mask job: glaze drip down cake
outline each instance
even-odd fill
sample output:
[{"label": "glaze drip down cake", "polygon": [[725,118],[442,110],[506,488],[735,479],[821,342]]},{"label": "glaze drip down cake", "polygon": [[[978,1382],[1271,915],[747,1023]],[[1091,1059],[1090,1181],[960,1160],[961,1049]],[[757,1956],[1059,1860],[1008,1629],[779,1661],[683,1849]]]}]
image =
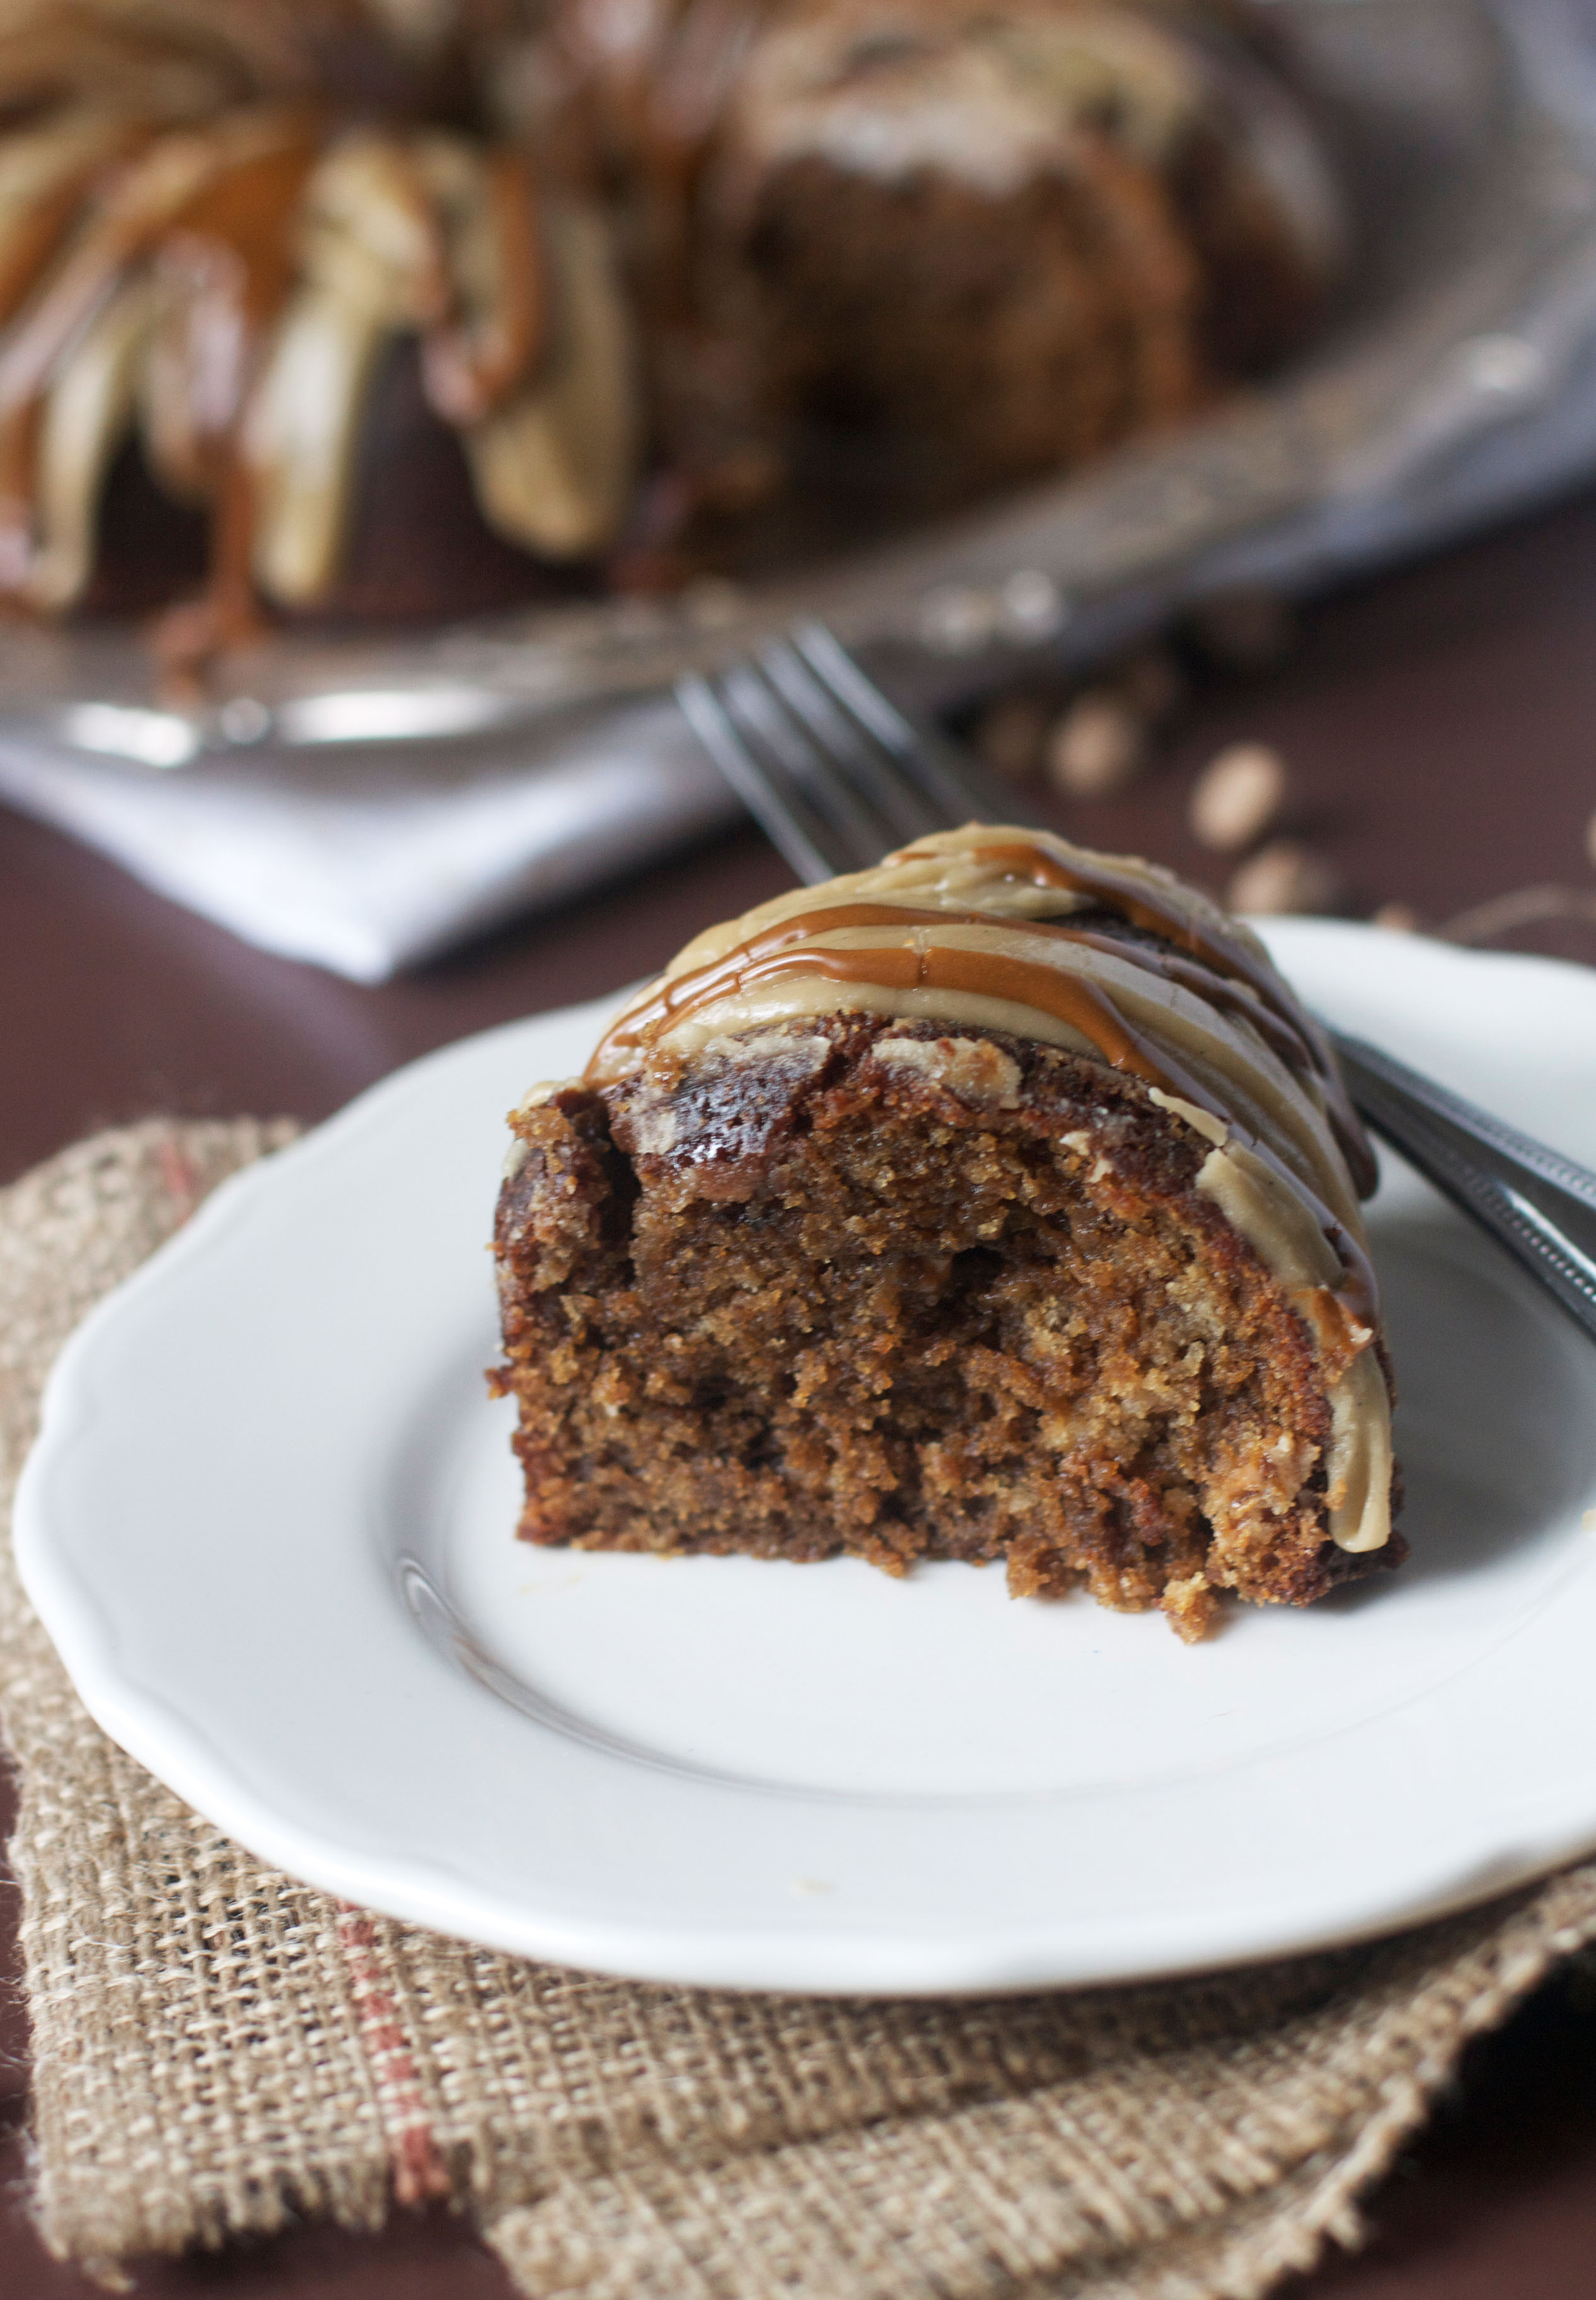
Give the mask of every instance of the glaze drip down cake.
[{"label": "glaze drip down cake", "polygon": [[636,485],[642,437],[633,329],[603,217],[578,196],[542,182],[525,141],[493,123],[478,87],[490,70],[483,21],[513,14],[501,7],[411,9],[375,0],[274,0],[273,5],[204,8],[195,0],[82,0],[70,10],[16,0],[0,16],[0,601],[41,612],[151,604],[194,590],[189,613],[164,633],[170,653],[197,657],[259,635],[259,609],[381,617],[464,612],[559,588],[558,571],[591,562],[613,542]]},{"label": "glaze drip down cake", "polygon": [[1165,871],[1032,830],[971,826],[905,848],[875,870],[791,894],[697,938],[608,1029],[583,1079],[535,1086],[517,1110],[495,1226],[504,1356],[494,1379],[517,1400],[527,1539],[591,1548],[813,1560],[847,1553],[900,1574],[921,1557],[1003,1562],[1015,1595],[1058,1596],[1078,1586],[1118,1609],[1161,1608],[1185,1638],[1201,1636],[1225,1596],[1300,1604],[1400,1561],[1387,1365],[1358,1203],[1375,1169],[1326,1042],[1251,934]]}]

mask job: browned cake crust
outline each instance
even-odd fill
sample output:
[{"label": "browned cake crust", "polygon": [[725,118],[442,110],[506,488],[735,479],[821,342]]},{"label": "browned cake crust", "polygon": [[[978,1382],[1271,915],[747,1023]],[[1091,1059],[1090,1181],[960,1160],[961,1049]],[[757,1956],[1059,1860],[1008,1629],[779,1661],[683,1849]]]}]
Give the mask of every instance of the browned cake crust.
[{"label": "browned cake crust", "polygon": [[[1403,1558],[1405,1543],[1353,1554],[1330,1540],[1323,1462],[1330,1435],[1326,1392],[1340,1372],[1247,1242],[1195,1187],[1204,1146],[1153,1104],[1141,1080],[1077,1055],[993,1031],[839,1014],[719,1043],[686,1070],[666,1057],[610,1088],[560,1087],[520,1110],[495,1229],[506,1357],[495,1379],[520,1403],[517,1449],[528,1475],[524,1538],[584,1547],[814,1559],[848,1552],[899,1574],[919,1556],[1003,1561],[1015,1594],[1057,1596],[1076,1584],[1118,1609],[1163,1608],[1183,1637],[1201,1636],[1220,1592],[1298,1604]],[[926,1063],[874,1053],[885,1038],[925,1042]]]}]

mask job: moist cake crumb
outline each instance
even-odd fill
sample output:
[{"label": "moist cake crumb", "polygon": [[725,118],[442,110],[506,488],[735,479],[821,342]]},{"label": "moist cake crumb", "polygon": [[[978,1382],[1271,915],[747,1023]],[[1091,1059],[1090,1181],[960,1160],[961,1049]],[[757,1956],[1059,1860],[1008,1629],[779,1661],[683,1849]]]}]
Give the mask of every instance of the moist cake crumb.
[{"label": "moist cake crumb", "polygon": [[[505,1350],[496,1385],[517,1398],[527,1539],[590,1548],[810,1560],[850,1554],[897,1575],[923,1557],[1002,1562],[1014,1596],[1057,1598],[1076,1588],[1121,1610],[1160,1608],[1183,1639],[1201,1638],[1227,1596],[1303,1604],[1406,1554],[1389,1525],[1388,1371],[1375,1328],[1348,1309],[1333,1238],[1230,1121],[1100,1054],[972,1021],[844,1009],[694,1035],[679,1020],[724,960],[678,971],[675,1026],[597,1056],[588,1078],[526,1099],[511,1118],[520,1156],[503,1182],[495,1229]],[[1232,1152],[1254,1164],[1292,1218],[1259,1242],[1203,1180]],[[1359,1451],[1337,1432],[1351,1412],[1374,1424]],[[1262,1036],[1247,1023],[1246,1061],[1263,1071]],[[1042,857],[1081,857],[1060,841],[1044,841]],[[960,853],[930,839],[910,858]],[[821,907],[827,889],[786,899]]]}]

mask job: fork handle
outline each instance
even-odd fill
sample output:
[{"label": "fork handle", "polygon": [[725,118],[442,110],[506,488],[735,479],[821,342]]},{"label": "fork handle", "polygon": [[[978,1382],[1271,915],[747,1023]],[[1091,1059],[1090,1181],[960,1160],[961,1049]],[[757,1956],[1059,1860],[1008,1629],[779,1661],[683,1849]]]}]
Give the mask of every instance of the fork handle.
[{"label": "fork handle", "polygon": [[1361,1114],[1441,1190],[1482,1222],[1559,1301],[1591,1339],[1596,1339],[1596,1174],[1511,1128],[1363,1041],[1331,1033],[1352,1099]]}]

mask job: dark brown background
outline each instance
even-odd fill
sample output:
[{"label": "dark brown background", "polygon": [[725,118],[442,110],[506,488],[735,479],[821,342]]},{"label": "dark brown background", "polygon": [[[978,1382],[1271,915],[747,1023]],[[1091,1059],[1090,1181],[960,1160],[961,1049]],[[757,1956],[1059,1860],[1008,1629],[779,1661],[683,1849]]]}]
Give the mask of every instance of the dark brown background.
[{"label": "dark brown background", "polygon": [[[1127,799],[1060,812],[1060,825],[1089,844],[1136,848],[1212,879],[1183,829],[1191,776],[1221,742],[1255,736],[1278,744],[1293,768],[1295,828],[1337,866],[1354,910],[1401,900],[1434,924],[1509,888],[1551,880],[1596,892],[1585,829],[1596,807],[1596,495],[1314,608],[1293,652],[1267,673],[1204,672],[1157,767]],[[694,929],[788,884],[783,865],[753,832],[731,836],[552,916],[526,922],[397,985],[370,990],[254,952],[165,904],[55,835],[0,812],[0,1181],[95,1127],[150,1112],[326,1114],[395,1065],[475,1028],[604,991],[659,964]],[[1575,1973],[1551,1985],[1499,2037],[1479,2045],[1427,2134],[1372,2200],[1373,2246],[1292,2288],[1302,2300],[1590,2300],[1596,2292],[1596,1979]],[[378,2241],[304,2229],[250,2251],[140,2270],[138,2289],[154,2296],[226,2288],[272,2300],[463,2300],[508,2290],[498,2266],[457,2223],[402,2215]],[[22,2204],[25,2022],[13,1978],[0,2002],[0,2300],[86,2300],[93,2287],[39,2250]],[[1596,961],[1596,930],[1562,926],[1521,936],[1523,945]]]}]

